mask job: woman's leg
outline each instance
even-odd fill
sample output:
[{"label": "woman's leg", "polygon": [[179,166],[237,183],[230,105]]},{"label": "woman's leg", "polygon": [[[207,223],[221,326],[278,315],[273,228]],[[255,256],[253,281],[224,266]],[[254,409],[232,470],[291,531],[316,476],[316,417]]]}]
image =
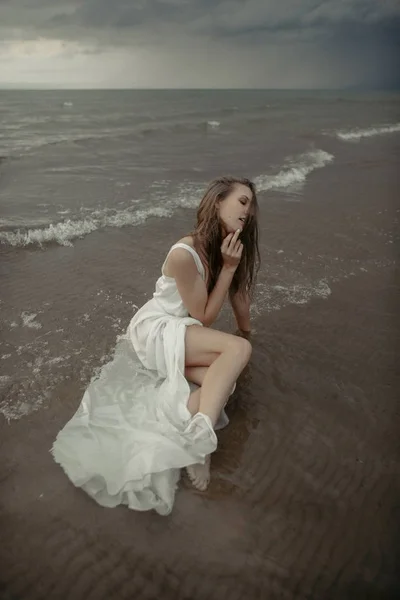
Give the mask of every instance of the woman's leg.
[{"label": "woman's leg", "polygon": [[[202,386],[204,378],[209,366],[208,364],[207,366],[185,367],[185,376],[187,380],[199,386]],[[215,359],[216,357],[219,355],[215,355]],[[212,361],[211,360],[210,365]]]},{"label": "woman's leg", "polygon": [[187,405],[189,412],[193,415],[197,413],[199,409],[200,401],[201,387],[203,383],[204,378],[209,366],[219,355],[210,353],[207,357],[207,366],[203,366],[185,367],[185,376],[187,380],[199,386],[199,388],[194,391],[190,394],[189,399]]},{"label": "woman's leg", "polygon": [[[200,387],[194,391],[190,394],[187,406],[189,410],[192,415],[196,414],[199,410],[200,402],[201,387],[203,383],[205,376],[209,367],[198,366],[200,367],[185,367],[185,376],[188,381],[194,383]],[[230,393],[231,396],[236,385],[235,383]],[[215,355],[216,357],[219,355]]]},{"label": "woman's leg", "polygon": [[[186,368],[206,366],[208,361],[209,366],[204,376],[202,386],[199,391],[199,412],[208,415],[213,426],[214,426],[235,382],[250,359],[251,353],[251,345],[246,339],[204,327],[193,325],[186,328],[185,345],[185,362]],[[214,357],[214,361],[210,362],[210,357]]]},{"label": "woman's leg", "polygon": [[[241,338],[199,326],[191,326],[186,331],[185,375],[187,379],[202,387],[191,393],[188,403],[189,412],[194,415],[199,409],[215,419],[214,424],[232,389],[238,376],[248,361],[251,351],[250,344]],[[194,486],[201,491],[207,490],[210,479],[210,456],[207,456],[204,464],[200,463],[187,466],[187,473]],[[211,407],[213,417],[206,410]],[[217,379],[220,385],[214,385]],[[224,368],[228,364],[228,368]]]}]

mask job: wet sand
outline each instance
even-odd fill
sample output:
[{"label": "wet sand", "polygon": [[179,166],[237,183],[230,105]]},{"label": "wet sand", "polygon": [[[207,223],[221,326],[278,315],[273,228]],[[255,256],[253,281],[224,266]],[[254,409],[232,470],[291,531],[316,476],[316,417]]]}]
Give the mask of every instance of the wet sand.
[{"label": "wet sand", "polygon": [[[386,170],[367,169],[340,171],[339,165],[310,180],[305,201],[289,203],[271,195],[263,215],[262,255],[266,264],[260,276],[262,293],[254,319],[253,354],[250,367],[241,378],[229,409],[232,424],[219,435],[219,448],[212,461],[212,482],[207,493],[195,492],[183,477],[171,516],[102,508],[70,483],[49,452],[54,438],[79,405],[83,383],[78,375],[84,352],[76,358],[70,378],[61,379],[47,404],[18,420],[0,420],[0,573],[0,600],[275,600],[387,600],[400,597],[400,580],[396,560],[400,537],[399,399],[400,395],[399,350],[400,275],[394,249],[399,216],[395,204],[398,189],[392,164]],[[79,243],[79,250],[57,249],[56,259],[36,251],[17,253],[4,279],[10,307],[17,302],[26,286],[26,270],[32,260],[40,263],[30,293],[48,298],[50,292],[66,286],[84,295],[95,255],[100,276],[106,274],[110,304],[101,304],[83,342],[72,311],[88,312],[63,291],[64,304],[56,304],[48,314],[53,330],[58,326],[57,315],[68,315],[71,344],[101,356],[113,346],[116,332],[101,326],[113,311],[127,324],[132,308],[116,302],[117,293],[126,298],[135,291],[134,301],[148,297],[160,265],[160,247],[190,228],[187,215],[178,212],[169,230],[157,220],[133,232],[129,229],[107,234],[108,246],[99,234]],[[307,288],[299,286],[298,274],[312,285],[326,277],[327,287],[308,296]],[[231,331],[232,322],[225,311],[217,325]],[[132,260],[139,249],[148,251],[145,265]],[[291,296],[286,304],[278,284],[284,283]],[[279,309],[274,309],[273,289],[278,295]]]},{"label": "wet sand", "polygon": [[70,483],[48,453],[56,434],[75,409],[78,390],[71,384],[46,408],[18,421],[1,424],[1,598],[10,600],[57,599],[181,599],[192,600],[255,599],[386,599],[399,597],[400,581],[396,572],[395,551],[399,541],[398,530],[399,471],[398,454],[399,410],[398,403],[399,381],[395,359],[398,337],[396,308],[400,305],[398,280],[393,269],[374,275],[366,274],[336,283],[328,300],[316,299],[302,306],[289,306],[256,324],[257,332],[251,366],[242,378],[230,410],[231,426],[220,434],[220,448],[213,461],[213,479],[208,493],[196,493],[183,479],[172,515],[165,517],[119,509],[102,509]]}]

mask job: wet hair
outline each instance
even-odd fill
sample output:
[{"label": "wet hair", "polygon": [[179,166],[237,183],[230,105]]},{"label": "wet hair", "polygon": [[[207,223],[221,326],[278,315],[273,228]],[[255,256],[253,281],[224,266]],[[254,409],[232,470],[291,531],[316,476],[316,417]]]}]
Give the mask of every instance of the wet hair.
[{"label": "wet hair", "polygon": [[209,294],[215,285],[223,265],[221,249],[223,238],[222,229],[218,213],[218,204],[226,198],[234,189],[236,185],[241,184],[249,188],[252,195],[249,214],[242,231],[240,235],[240,239],[243,245],[243,250],[240,262],[235,272],[229,291],[231,297],[238,292],[252,294],[260,262],[260,256],[258,244],[259,233],[258,228],[258,205],[255,184],[246,178],[228,176],[224,176],[213,180],[208,186],[198,208],[197,215],[197,223],[195,228],[191,233],[195,248],[209,269],[207,285]]}]

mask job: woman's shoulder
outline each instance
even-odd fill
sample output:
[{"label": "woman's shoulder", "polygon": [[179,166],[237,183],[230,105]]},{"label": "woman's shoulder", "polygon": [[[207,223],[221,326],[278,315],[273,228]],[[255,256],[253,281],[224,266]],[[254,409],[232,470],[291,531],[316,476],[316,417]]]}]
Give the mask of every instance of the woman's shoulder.
[{"label": "woman's shoulder", "polygon": [[[184,236],[172,245],[165,262],[163,271],[166,276],[173,276],[173,272],[180,269],[185,269],[188,267],[194,266],[193,259],[193,253],[188,251],[188,249],[182,248],[180,244],[190,247],[195,253],[194,244],[192,236]],[[195,262],[196,264],[196,257]]]},{"label": "woman's shoulder", "polygon": [[173,247],[179,244],[183,244],[190,247],[194,251],[189,254],[188,250],[182,249],[177,248],[171,257],[171,263],[174,263],[174,268],[183,268],[192,264],[190,254],[192,254],[196,264],[198,270],[201,274],[202,267],[204,273],[207,274],[208,272],[208,267],[204,263],[198,252],[195,248],[194,240],[192,235],[187,235],[178,240],[173,246]]},{"label": "woman's shoulder", "polygon": [[179,244],[184,244],[189,246],[193,248],[194,250],[194,241],[192,236],[188,235],[189,236],[185,236],[178,240],[174,245]]}]

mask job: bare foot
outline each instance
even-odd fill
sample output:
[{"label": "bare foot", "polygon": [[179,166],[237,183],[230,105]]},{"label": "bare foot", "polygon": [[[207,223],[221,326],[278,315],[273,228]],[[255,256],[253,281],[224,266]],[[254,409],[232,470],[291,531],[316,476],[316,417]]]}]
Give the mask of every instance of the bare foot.
[{"label": "bare foot", "polygon": [[186,468],[188,476],[192,483],[195,488],[201,491],[205,491],[209,485],[210,479],[210,455],[206,455],[205,464],[199,463],[187,466]]}]

